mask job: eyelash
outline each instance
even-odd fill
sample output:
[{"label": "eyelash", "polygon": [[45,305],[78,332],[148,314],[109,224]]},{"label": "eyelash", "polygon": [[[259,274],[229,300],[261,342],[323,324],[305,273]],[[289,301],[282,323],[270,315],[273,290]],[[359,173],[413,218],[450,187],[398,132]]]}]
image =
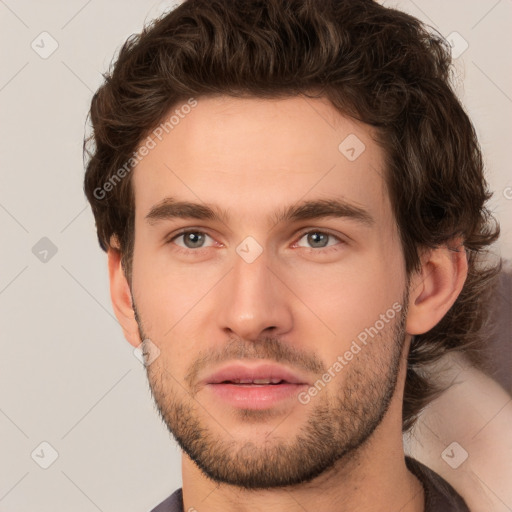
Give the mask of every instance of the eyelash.
[{"label": "eyelash", "polygon": [[[313,233],[326,235],[335,239],[342,244],[346,243],[341,238],[327,231],[323,231],[318,229],[311,229],[307,231],[301,232],[299,236],[294,244],[298,243],[306,235]],[[212,238],[208,233],[197,229],[187,229],[178,233],[165,242],[169,244],[175,241],[179,237],[192,233],[205,235]],[[202,247],[195,249],[184,248],[180,246],[176,245],[178,252],[186,254],[196,253],[200,253],[204,250],[211,248],[212,247]],[[324,247],[326,248],[300,247],[303,249],[307,249],[310,251],[326,253],[338,250],[337,245]]]}]

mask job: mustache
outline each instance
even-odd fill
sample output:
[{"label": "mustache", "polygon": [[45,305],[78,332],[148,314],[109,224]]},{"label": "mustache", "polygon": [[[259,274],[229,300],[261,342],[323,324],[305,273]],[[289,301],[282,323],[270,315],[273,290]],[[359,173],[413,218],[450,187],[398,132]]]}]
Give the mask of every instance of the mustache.
[{"label": "mustache", "polygon": [[313,353],[300,351],[284,343],[274,336],[267,336],[254,341],[247,342],[239,338],[232,338],[225,346],[218,349],[209,349],[200,353],[187,372],[184,379],[190,389],[194,388],[199,373],[206,368],[215,366],[231,360],[254,360],[263,359],[297,368],[309,373],[321,374],[325,373],[327,369],[320,359]]}]

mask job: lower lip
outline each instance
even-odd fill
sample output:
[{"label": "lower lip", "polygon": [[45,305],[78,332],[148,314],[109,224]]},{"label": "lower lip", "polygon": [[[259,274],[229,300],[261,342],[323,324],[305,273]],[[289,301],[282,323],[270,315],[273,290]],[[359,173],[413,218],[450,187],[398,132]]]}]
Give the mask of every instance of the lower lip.
[{"label": "lower lip", "polygon": [[308,386],[305,384],[294,384],[256,385],[241,385],[226,383],[218,383],[216,384],[209,384],[205,387],[210,390],[224,401],[238,408],[251,409],[268,409],[286,400],[296,399],[301,390]]}]

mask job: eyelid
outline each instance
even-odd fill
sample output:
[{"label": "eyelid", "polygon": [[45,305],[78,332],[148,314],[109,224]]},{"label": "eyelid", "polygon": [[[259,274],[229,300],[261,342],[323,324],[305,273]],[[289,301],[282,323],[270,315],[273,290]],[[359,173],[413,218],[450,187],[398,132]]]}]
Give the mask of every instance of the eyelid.
[{"label": "eyelid", "polygon": [[316,232],[329,235],[339,239],[341,242],[342,240],[341,235],[333,232],[329,229],[328,228],[310,227],[305,227],[307,228],[303,228],[297,232],[295,236],[297,237],[297,236],[301,237],[305,235],[306,234],[312,233],[316,233]]},{"label": "eyelid", "polygon": [[[295,235],[295,240],[293,246],[296,246],[301,239],[306,235],[312,233],[319,233],[327,235],[334,238],[342,244],[346,244],[347,240],[337,234],[332,233],[330,230],[322,228],[305,228]],[[325,247],[318,248],[308,247],[300,247],[314,251],[319,252],[323,250],[326,251],[333,249],[340,244],[336,244],[332,245],[329,245]]]},{"label": "eyelid", "polygon": [[[169,244],[173,242],[177,238],[184,235],[191,233],[198,233],[206,236],[210,238],[216,242],[215,238],[202,228],[187,227],[180,230],[179,232],[166,236],[164,240],[165,244]],[[197,252],[202,249],[206,249],[210,247],[200,247],[196,249],[191,249],[184,247],[178,245],[179,248],[188,251],[192,251]]]},{"label": "eyelid", "polygon": [[[337,250],[338,245],[347,243],[347,241],[338,235],[331,232],[330,230],[321,228],[307,227],[309,228],[304,228],[294,235],[295,242],[293,242],[292,247],[300,247],[300,248],[315,252],[327,252],[331,250]],[[306,235],[311,233],[320,233],[336,239],[340,243],[318,248],[298,246],[298,242]],[[205,235],[213,240],[218,244],[214,237],[202,228],[187,227],[182,229],[178,232],[170,235],[165,238],[165,244],[169,244],[181,236],[191,233],[197,233]],[[197,253],[215,246],[199,247],[195,249],[180,246],[182,245],[175,244],[178,251],[190,253],[191,252]]]}]

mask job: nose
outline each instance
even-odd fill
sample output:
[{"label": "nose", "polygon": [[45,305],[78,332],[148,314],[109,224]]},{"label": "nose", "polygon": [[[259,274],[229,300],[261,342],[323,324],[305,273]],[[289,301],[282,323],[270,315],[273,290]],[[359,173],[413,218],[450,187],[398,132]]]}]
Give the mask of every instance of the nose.
[{"label": "nose", "polygon": [[234,334],[245,340],[252,341],[256,340],[262,336],[271,334],[275,336],[284,334],[292,329],[293,323],[292,308],[292,294],[285,284],[285,276],[280,275],[278,264],[272,264],[269,256],[264,250],[255,260],[249,263],[236,253],[234,257],[233,267],[221,284],[222,288],[217,305],[218,310],[217,319],[219,327],[225,332],[230,335]]}]

